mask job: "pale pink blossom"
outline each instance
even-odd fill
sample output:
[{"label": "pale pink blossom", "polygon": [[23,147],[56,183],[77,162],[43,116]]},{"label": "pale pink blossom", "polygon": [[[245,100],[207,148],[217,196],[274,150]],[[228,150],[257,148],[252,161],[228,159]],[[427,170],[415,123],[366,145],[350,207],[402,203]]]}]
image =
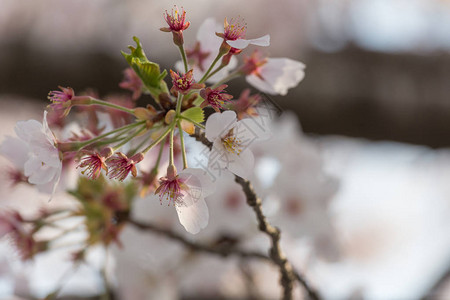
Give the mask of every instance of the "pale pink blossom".
[{"label": "pale pink blossom", "polygon": [[15,166],[19,170],[23,170],[24,174],[28,179],[28,183],[35,184],[42,191],[53,194],[60,179],[62,168],[62,164],[56,140],[53,134],[48,127],[47,118],[47,112],[44,112],[43,124],[35,120],[19,121],[15,127],[15,131],[19,139],[15,138],[8,138],[1,144],[1,153],[7,157]]},{"label": "pale pink blossom", "polygon": [[274,95],[278,94],[282,95],[286,95],[289,89],[297,86],[302,79],[304,78],[305,74],[304,70],[306,66],[302,63],[288,58],[263,58],[258,52],[254,52],[250,57],[245,59],[245,63],[243,70],[246,75],[247,82],[256,88],[263,92]]},{"label": "pale pink blossom", "polygon": [[160,185],[154,193],[159,195],[160,201],[167,200],[169,205],[172,204],[175,206],[178,216],[180,222],[189,233],[196,234],[208,225],[209,218],[209,212],[204,198],[212,194],[215,190],[215,186],[203,170],[192,168],[185,169],[177,174],[173,167],[169,166],[167,176],[160,179]]},{"label": "pale pink blossom", "polygon": [[248,147],[254,142],[265,139],[270,135],[269,131],[263,126],[264,124],[258,122],[257,119],[249,118],[238,121],[236,118],[236,113],[232,111],[224,111],[226,112],[213,114],[207,119],[205,132],[207,139],[213,143],[209,159],[208,166],[211,170],[220,169],[227,169],[231,172],[245,179],[249,178],[253,171],[254,163],[254,157],[252,152]]},{"label": "pale pink blossom", "polygon": [[233,19],[229,22],[225,17],[224,26],[224,33],[217,33],[217,35],[223,38],[229,46],[241,50],[245,48],[251,44],[259,46],[270,46],[270,35],[265,35],[259,38],[253,39],[244,39],[246,31],[246,25],[243,20],[237,19]]}]

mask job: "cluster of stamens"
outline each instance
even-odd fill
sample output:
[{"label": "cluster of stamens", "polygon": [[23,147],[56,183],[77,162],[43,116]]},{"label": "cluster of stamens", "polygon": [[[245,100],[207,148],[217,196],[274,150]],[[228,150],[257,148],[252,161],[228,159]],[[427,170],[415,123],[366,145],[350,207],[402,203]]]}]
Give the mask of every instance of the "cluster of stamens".
[{"label": "cluster of stamens", "polygon": [[164,17],[167,23],[172,31],[179,31],[184,30],[188,28],[190,24],[190,22],[185,22],[186,17],[186,13],[182,7],[180,12],[176,6],[172,10],[172,14],[169,14],[166,10]]},{"label": "cluster of stamens", "polygon": [[234,135],[234,128],[233,128],[228,131],[228,132],[221,140],[224,147],[228,152],[238,154],[238,155],[242,152],[243,148],[242,142],[238,137]]},{"label": "cluster of stamens", "polygon": [[167,177],[163,177],[159,179],[160,186],[156,189],[155,194],[159,194],[160,201],[161,205],[163,200],[168,200],[168,207],[171,203],[175,206],[176,203],[182,203],[184,195],[182,191],[188,187],[177,177],[171,178]]},{"label": "cluster of stamens", "polygon": [[245,23],[242,25],[243,20],[237,19],[239,20],[232,19],[229,24],[226,18],[224,24],[224,38],[227,40],[236,40],[244,37],[246,32],[246,25]]}]

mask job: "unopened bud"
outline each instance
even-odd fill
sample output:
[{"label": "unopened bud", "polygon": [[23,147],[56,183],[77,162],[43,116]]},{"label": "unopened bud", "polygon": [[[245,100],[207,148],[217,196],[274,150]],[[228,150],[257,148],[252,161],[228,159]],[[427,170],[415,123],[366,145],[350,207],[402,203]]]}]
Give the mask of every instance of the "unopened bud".
[{"label": "unopened bud", "polygon": [[176,115],[175,109],[174,111],[173,109],[168,112],[167,113],[165,116],[165,123],[167,124],[171,124],[173,121]]},{"label": "unopened bud", "polygon": [[107,147],[103,149],[102,149],[100,153],[100,155],[106,159],[112,156],[114,153],[113,149],[111,147]]}]

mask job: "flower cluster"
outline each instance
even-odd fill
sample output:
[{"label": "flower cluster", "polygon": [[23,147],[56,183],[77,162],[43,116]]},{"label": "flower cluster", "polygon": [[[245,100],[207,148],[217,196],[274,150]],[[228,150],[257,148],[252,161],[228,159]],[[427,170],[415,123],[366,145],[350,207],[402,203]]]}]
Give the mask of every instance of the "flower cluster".
[{"label": "flower cluster", "polygon": [[[49,113],[57,115],[48,124],[46,110],[42,123],[34,120],[18,122],[15,129],[17,137],[7,137],[1,145],[0,152],[12,162],[11,179],[14,184],[25,183],[37,186],[40,191],[55,195],[59,180],[76,168],[79,177],[75,188],[71,187],[68,192],[78,201],[78,207],[66,210],[65,218],[83,217],[80,225],[87,233],[87,238],[80,243],[80,248],[73,256],[76,261],[83,260],[86,249],[96,244],[107,246],[114,243],[122,247],[121,234],[126,224],[138,224],[133,220],[138,202],[157,203],[160,209],[174,213],[184,229],[193,235],[207,230],[210,219],[209,204],[217,210],[210,213],[217,217],[223,212],[234,213],[233,221],[243,217],[245,224],[253,225],[242,208],[247,206],[244,198],[254,191],[243,190],[236,182],[247,182],[254,177],[254,168],[264,150],[254,147],[272,136],[260,108],[263,102],[262,96],[247,89],[234,99],[230,92],[229,81],[242,76],[259,91],[270,94],[285,95],[289,89],[294,87],[304,78],[304,64],[287,58],[268,58],[258,50],[240,60],[240,56],[249,45],[267,47],[270,43],[269,35],[246,40],[247,25],[241,18],[225,20],[223,26],[212,19],[206,19],[200,26],[195,43],[185,51],[184,31],[191,27],[185,9],[174,7],[170,14],[167,10],[163,16],[168,26],[160,29],[164,32],[171,32],[174,44],[179,50],[181,59],[171,70],[161,70],[158,64],[148,59],[138,38],[134,36],[135,46],[129,46],[130,53],[121,52],[129,66],[124,72],[124,79],[118,85],[127,91],[127,95],[107,95],[103,98],[91,91],[77,93],[70,87],[63,87],[49,93]],[[52,241],[36,242],[35,235],[42,227],[56,226],[51,219],[61,212],[55,211],[39,215],[37,219],[25,220],[18,212],[0,215],[0,235],[13,235],[18,247],[26,249],[24,258],[28,259],[52,246]],[[201,165],[193,150],[193,137],[204,144],[207,162]],[[299,216],[302,209],[294,199],[286,204],[291,213]],[[142,107],[137,104],[143,101],[142,95],[152,96],[152,103]],[[237,220],[232,227],[235,235],[239,232],[239,224]],[[32,225],[31,231],[22,226],[26,221]],[[67,118],[71,110],[79,111],[71,118]],[[137,194],[152,196],[137,200]],[[223,201],[212,203],[218,194]],[[285,188],[286,195],[279,193],[285,198],[292,198]],[[163,213],[146,220],[159,219]],[[169,74],[171,81],[168,85],[166,78]],[[67,188],[62,181],[61,189]],[[61,235],[71,231],[65,229]],[[259,221],[266,219],[258,216]]]},{"label": "flower cluster", "polygon": [[[244,92],[238,100],[232,101],[233,96],[224,91],[228,86],[226,82],[236,77],[244,75],[250,83],[264,92],[284,94],[303,78],[303,64],[289,59],[268,59],[255,50],[251,56],[245,57],[241,66],[237,66],[237,57],[248,45],[269,46],[270,40],[268,35],[254,39],[246,39],[247,24],[240,18],[230,20],[226,18],[222,27],[212,19],[207,19],[200,27],[194,48],[184,50],[183,32],[190,27],[185,10],[175,6],[170,13],[165,11],[164,18],[168,26],[160,30],[173,33],[173,41],[180,51],[182,61],[176,65],[177,71],[169,70],[172,83],[170,90],[163,79],[168,72],[161,72],[158,64],[148,60],[138,39],[134,38],[138,46],[130,47],[131,53],[122,53],[130,66],[124,73],[125,78],[119,85],[132,93],[131,97],[122,101],[120,97],[107,97],[106,101],[91,93],[76,95],[72,88],[60,87],[60,91],[50,91],[49,96],[49,110],[60,112],[60,117],[66,117],[74,106],[79,107],[80,112],[89,113],[89,127],[81,128],[81,134],[75,134],[68,140],[57,140],[47,124],[47,111],[42,124],[33,120],[18,123],[16,127],[17,138],[9,138],[3,142],[1,151],[15,166],[10,173],[15,183],[26,181],[39,187],[41,191],[47,191],[54,195],[65,161],[75,160],[82,174],[93,180],[98,180],[104,172],[108,178],[123,181],[131,175],[140,181],[146,176],[138,176],[137,164],[146,159],[147,152],[154,153],[153,148],[158,145],[164,150],[164,143],[168,142],[168,172],[156,185],[156,176],[148,176],[147,181],[153,184],[155,193],[176,207],[181,223],[188,231],[195,233],[208,224],[208,212],[204,198],[211,193],[210,184],[203,173],[210,173],[211,169],[227,170],[244,178],[250,178],[253,169],[254,157],[248,146],[253,142],[267,138],[267,132],[249,118],[257,116],[256,108],[260,100],[258,95],[250,96],[248,91]],[[194,169],[188,167],[183,131],[193,135],[196,127],[205,131],[206,137],[212,144],[208,169]],[[174,138],[179,135],[184,170],[177,174],[174,158]],[[157,106],[136,107],[136,102],[144,92],[154,97]],[[111,116],[111,125],[101,126],[99,115],[94,108],[101,108]],[[161,162],[161,152],[151,171],[142,174],[156,174]],[[205,122],[204,111],[211,107],[215,112]],[[205,83],[214,82],[213,86]]]}]

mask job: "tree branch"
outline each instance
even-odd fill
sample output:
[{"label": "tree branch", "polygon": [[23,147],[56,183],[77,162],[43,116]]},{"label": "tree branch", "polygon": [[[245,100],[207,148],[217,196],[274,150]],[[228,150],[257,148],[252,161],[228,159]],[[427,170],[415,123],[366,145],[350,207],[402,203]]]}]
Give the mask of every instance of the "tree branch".
[{"label": "tree branch", "polygon": [[[296,280],[304,287],[307,292],[310,299],[318,300],[320,298],[318,294],[309,284],[303,276],[294,271],[292,264],[287,259],[280,246],[280,240],[281,234],[280,230],[269,223],[262,211],[262,201],[256,194],[250,182],[236,175],[235,176],[235,181],[241,185],[247,199],[247,204],[254,210],[259,226],[259,230],[266,234],[271,240],[271,247],[269,251],[269,255],[272,262],[278,266],[280,271],[280,283],[283,288],[283,292],[282,299],[288,300],[292,298],[293,287]],[[210,148],[212,147],[212,143],[206,139],[204,132],[197,128],[196,129],[195,133],[192,137],[201,142],[206,146]]]}]

